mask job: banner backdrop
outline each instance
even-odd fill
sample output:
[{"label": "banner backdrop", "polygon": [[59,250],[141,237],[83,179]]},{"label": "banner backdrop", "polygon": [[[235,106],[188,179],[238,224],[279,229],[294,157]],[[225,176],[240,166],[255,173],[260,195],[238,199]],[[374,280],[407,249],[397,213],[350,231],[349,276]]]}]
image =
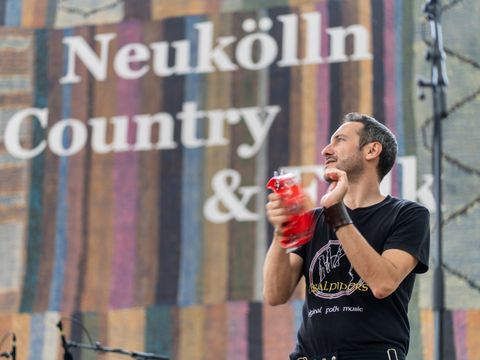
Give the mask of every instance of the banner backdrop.
[{"label": "banner backdrop", "polygon": [[[0,29],[0,112],[1,116],[0,201],[0,289],[0,333],[16,332],[19,359],[61,359],[60,338],[55,324],[62,317],[68,338],[78,342],[100,341],[105,346],[163,354],[175,359],[285,359],[294,344],[296,331],[301,321],[302,285],[288,304],[273,308],[262,303],[262,263],[273,231],[265,220],[266,183],[275,170],[282,169],[296,173],[314,203],[325,190],[321,151],[347,111],[367,112],[386,124],[399,137],[399,162],[381,186],[386,192],[421,202],[432,211],[436,208],[428,178],[418,178],[417,138],[412,106],[413,72],[403,61],[411,62],[410,28],[412,5],[380,0],[234,2],[230,1],[70,2],[27,1],[2,3],[5,27]],[[416,292],[410,311],[412,326],[411,359],[431,358],[431,322],[428,305],[419,313],[417,300],[430,294]],[[467,338],[454,337],[455,323],[450,324],[448,335],[453,347],[476,342],[472,334],[479,331],[478,323],[463,330]],[[73,350],[76,359],[94,359],[97,355],[87,350]],[[479,316],[478,309],[463,316],[473,319]],[[480,352],[457,359],[474,359]],[[115,355],[102,355],[103,359],[116,359]]]}]

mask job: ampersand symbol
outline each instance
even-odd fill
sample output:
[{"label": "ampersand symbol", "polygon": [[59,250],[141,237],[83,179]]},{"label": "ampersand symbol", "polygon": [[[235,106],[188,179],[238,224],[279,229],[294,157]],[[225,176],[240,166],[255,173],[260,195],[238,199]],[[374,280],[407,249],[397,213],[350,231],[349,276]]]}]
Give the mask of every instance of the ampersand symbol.
[{"label": "ampersand symbol", "polygon": [[[241,182],[241,177],[239,173],[232,169],[224,169],[215,174],[212,179],[211,183],[214,194],[206,202],[204,206],[204,216],[210,221],[214,223],[223,223],[233,219],[240,221],[256,221],[260,218],[258,214],[250,211],[246,206],[254,194],[258,194],[260,186],[240,186]],[[238,198],[235,192],[238,189],[239,196]],[[224,207],[228,211],[222,211]],[[222,203],[223,208],[219,207]]]}]

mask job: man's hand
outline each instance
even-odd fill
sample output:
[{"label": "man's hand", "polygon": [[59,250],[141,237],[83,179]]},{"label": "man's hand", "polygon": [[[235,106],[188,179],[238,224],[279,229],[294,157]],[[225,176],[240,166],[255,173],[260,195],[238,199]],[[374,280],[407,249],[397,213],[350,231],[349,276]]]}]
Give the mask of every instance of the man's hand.
[{"label": "man's hand", "polygon": [[266,205],[266,211],[267,217],[270,223],[277,229],[281,228],[283,224],[287,223],[292,213],[292,209],[288,209],[284,204],[280,195],[275,193],[270,193],[268,196],[268,202]]},{"label": "man's hand", "polygon": [[344,197],[347,192],[349,187],[348,180],[346,172],[343,171],[336,168],[326,168],[324,176],[326,181],[330,182],[327,192],[321,199],[320,205],[327,208],[337,203],[342,202]]}]

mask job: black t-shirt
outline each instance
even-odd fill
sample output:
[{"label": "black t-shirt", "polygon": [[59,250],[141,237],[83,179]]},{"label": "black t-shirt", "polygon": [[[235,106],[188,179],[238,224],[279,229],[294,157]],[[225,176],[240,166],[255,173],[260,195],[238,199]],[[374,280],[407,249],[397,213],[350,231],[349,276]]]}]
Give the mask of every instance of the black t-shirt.
[{"label": "black t-shirt", "polygon": [[409,325],[407,312],[416,274],[428,271],[429,237],[429,214],[427,209],[416,203],[387,196],[383,201],[370,207],[347,210],[355,226],[375,250],[380,254],[386,249],[398,249],[406,251],[416,257],[419,261],[414,271],[406,277],[395,292],[382,300],[374,297],[368,286],[353,269],[334,232],[325,222],[322,209],[315,209],[315,234],[312,240],[294,252],[303,258],[303,272],[306,282],[306,297],[303,309],[303,322],[298,333],[297,352],[312,355],[338,351],[349,351],[357,349],[395,347],[407,353],[409,341]]}]

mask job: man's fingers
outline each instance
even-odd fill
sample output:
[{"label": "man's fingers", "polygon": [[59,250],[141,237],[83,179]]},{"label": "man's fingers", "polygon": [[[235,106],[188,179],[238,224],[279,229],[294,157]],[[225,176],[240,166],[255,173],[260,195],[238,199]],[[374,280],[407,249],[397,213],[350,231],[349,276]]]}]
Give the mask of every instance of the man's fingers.
[{"label": "man's fingers", "polygon": [[327,181],[338,181],[341,177],[346,176],[346,173],[343,171],[336,168],[327,168],[326,170],[325,168],[324,176]]}]

